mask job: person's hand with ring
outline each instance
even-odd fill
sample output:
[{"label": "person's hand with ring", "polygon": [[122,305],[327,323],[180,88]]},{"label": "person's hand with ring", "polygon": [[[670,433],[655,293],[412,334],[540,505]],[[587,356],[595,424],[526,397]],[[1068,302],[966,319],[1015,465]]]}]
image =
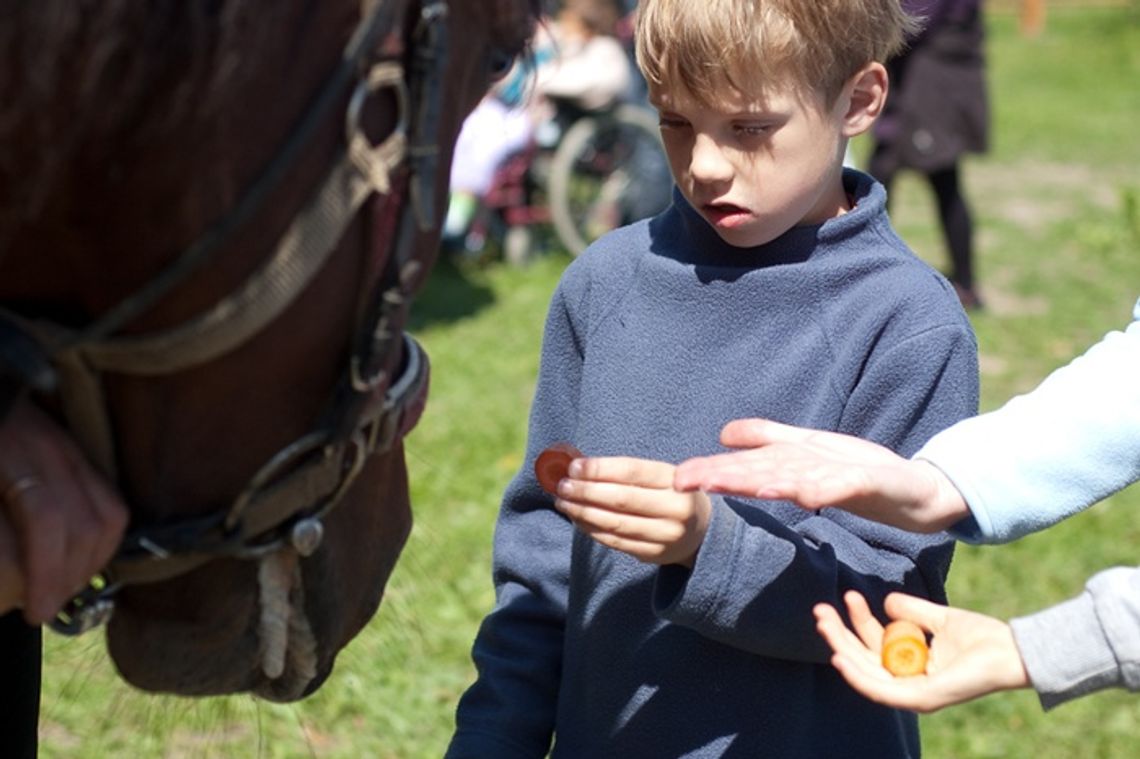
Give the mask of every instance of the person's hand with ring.
[{"label": "person's hand with ring", "polygon": [[127,522],[127,509],[104,477],[93,468],[65,432],[28,401],[20,401],[0,424],[0,614],[21,606],[26,620],[33,625],[49,621],[67,600],[110,560],[120,541]]}]

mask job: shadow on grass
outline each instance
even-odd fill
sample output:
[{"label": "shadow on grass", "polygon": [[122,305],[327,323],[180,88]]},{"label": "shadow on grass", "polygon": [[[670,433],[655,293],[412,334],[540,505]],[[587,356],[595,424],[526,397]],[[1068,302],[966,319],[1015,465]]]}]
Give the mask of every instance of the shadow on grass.
[{"label": "shadow on grass", "polygon": [[411,310],[409,328],[414,332],[436,325],[449,324],[473,315],[494,303],[495,295],[491,287],[472,278],[468,268],[445,252],[441,252],[427,282],[417,295]]}]

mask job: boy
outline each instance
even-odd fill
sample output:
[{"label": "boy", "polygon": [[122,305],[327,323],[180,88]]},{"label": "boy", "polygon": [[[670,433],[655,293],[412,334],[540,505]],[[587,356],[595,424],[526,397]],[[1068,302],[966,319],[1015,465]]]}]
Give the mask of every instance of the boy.
[{"label": "boy", "polygon": [[[637,54],[656,106],[676,185],[673,206],[652,220],[614,231],[586,251],[565,271],[548,314],[539,379],[531,413],[527,463],[506,490],[495,538],[496,608],[485,618],[473,650],[479,678],[460,701],[449,757],[761,757],[902,757],[920,754],[916,718],[862,699],[828,665],[828,648],[814,631],[811,608],[852,588],[877,601],[894,589],[941,601],[952,546],[945,536],[912,535],[831,509],[810,515],[789,504],[767,504],[672,490],[674,463],[715,449],[720,428],[733,417],[760,416],[859,435],[908,455],[940,429],[977,411],[977,365],[973,333],[948,282],[912,255],[889,227],[881,185],[841,166],[847,140],[872,125],[887,91],[884,61],[910,24],[895,0],[641,0]],[[559,440],[571,441],[591,457],[574,461],[555,501],[541,490],[530,467],[540,450]]]}]

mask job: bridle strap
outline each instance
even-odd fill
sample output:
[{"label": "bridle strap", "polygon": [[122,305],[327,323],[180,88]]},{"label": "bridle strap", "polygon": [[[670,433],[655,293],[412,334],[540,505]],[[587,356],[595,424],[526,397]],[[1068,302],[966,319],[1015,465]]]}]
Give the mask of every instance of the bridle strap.
[{"label": "bridle strap", "polygon": [[[280,315],[299,295],[328,260],[351,220],[371,193],[391,193],[390,175],[404,158],[406,139],[404,132],[395,132],[381,145],[344,154],[336,162],[308,204],[298,213],[277,245],[276,252],[235,291],[201,315],[177,327],[154,335],[112,337],[95,342],[75,343],[63,350],[79,353],[92,369],[144,376],[175,373],[216,358],[245,343]],[[375,65],[371,78],[386,85],[403,87],[401,65],[388,62]]]},{"label": "bridle strap", "polygon": [[[310,201],[296,216],[280,240],[274,254],[235,291],[189,322],[156,334],[119,336],[83,341],[78,331],[69,331],[53,324],[31,323],[27,325],[53,353],[60,372],[61,403],[80,444],[100,470],[113,480],[117,473],[114,449],[114,437],[103,396],[101,372],[148,376],[172,374],[215,359],[240,346],[276,319],[302,292],[328,260],[349,223],[370,195],[392,193],[391,175],[405,158],[407,137],[402,124],[377,147],[366,142],[356,111],[350,110],[348,129],[354,148],[341,154]],[[372,67],[365,82],[369,91],[394,86],[400,94],[396,100],[403,109],[407,101],[401,64],[381,61]]]},{"label": "bridle strap", "polygon": [[[291,223],[272,256],[233,293],[185,324],[156,334],[111,337],[95,341],[82,341],[78,333],[53,324],[30,322],[25,327],[48,347],[58,365],[64,412],[81,444],[98,468],[113,480],[117,473],[112,430],[103,397],[101,372],[148,376],[172,374],[212,360],[240,346],[276,319],[301,293],[327,261],[348,224],[372,192],[391,193],[390,174],[404,159],[406,136],[399,129],[377,147],[366,146],[344,153],[327,175],[316,194]],[[368,79],[370,86],[403,86],[403,72],[400,64],[388,62],[375,65]],[[350,127],[361,141],[359,124]]]},{"label": "bridle strap", "polygon": [[308,109],[275,158],[242,196],[232,210],[204,233],[180,255],[177,260],[149,281],[142,289],[114,307],[74,336],[77,343],[95,342],[118,332],[131,321],[146,312],[213,257],[216,252],[257,215],[307,148],[317,131],[353,81],[359,79],[361,66],[377,49],[381,35],[398,26],[406,3],[389,0],[372,0],[371,6],[347,43],[340,62],[312,106]]},{"label": "bridle strap", "polygon": [[[164,525],[152,525],[128,534],[118,555],[96,583],[75,597],[52,625],[59,632],[75,634],[99,623],[110,608],[113,593],[119,585],[168,579],[218,557],[258,558],[288,545],[302,554],[320,542],[321,517],[340,500],[371,453],[386,450],[415,425],[426,401],[429,363],[421,347],[402,331],[411,285],[422,266],[414,252],[415,230],[434,224],[434,208],[419,206],[434,195],[434,177],[421,172],[435,168],[435,120],[425,122],[424,115],[434,116],[439,104],[446,4],[435,0],[422,7],[412,52],[411,97],[400,65],[391,60],[370,65],[361,75],[347,111],[348,146],[318,192],[286,232],[274,256],[236,292],[190,323],[155,335],[103,338],[101,325],[55,341],[77,413],[87,415],[93,455],[105,450],[103,466],[113,466],[113,439],[99,383],[101,371],[147,374],[168,373],[220,355],[242,343],[230,330],[252,336],[291,302],[320,263],[298,261],[307,253],[323,262],[368,197],[378,197],[383,219],[379,235],[391,244],[377,290],[360,323],[349,370],[333,400],[332,414],[310,434],[281,450],[254,476],[226,513]],[[368,144],[359,120],[362,104],[371,93],[393,87],[400,111],[395,132],[378,146]],[[360,39],[376,40],[377,18],[398,19],[392,2],[382,2],[353,38],[345,59],[360,62],[368,48],[358,47]],[[343,64],[328,89],[343,90]],[[260,275],[272,276],[270,284],[256,281]],[[141,301],[151,298],[148,286]]]},{"label": "bridle strap", "polygon": [[[301,529],[311,529],[313,523],[306,520],[319,520],[338,500],[370,455],[369,441],[380,436],[379,426],[394,418],[395,434],[402,434],[414,427],[423,408],[421,403],[401,403],[395,399],[425,398],[429,372],[421,351],[407,346],[415,364],[404,374],[403,386],[394,388],[389,408],[379,410],[354,436],[347,448],[327,444],[324,436],[313,432],[282,451],[255,475],[228,515],[219,514],[127,536],[120,551],[104,573],[106,580],[116,586],[159,581],[177,576],[221,556],[250,559],[275,551],[298,536],[273,530],[303,511],[306,522]],[[241,518],[231,524],[228,517],[239,513]]]}]

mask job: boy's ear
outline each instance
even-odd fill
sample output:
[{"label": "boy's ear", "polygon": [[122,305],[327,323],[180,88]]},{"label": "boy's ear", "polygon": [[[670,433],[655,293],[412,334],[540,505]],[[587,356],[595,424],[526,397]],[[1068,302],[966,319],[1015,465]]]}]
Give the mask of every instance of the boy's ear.
[{"label": "boy's ear", "polygon": [[854,137],[868,130],[881,113],[888,93],[888,74],[883,64],[876,62],[869,62],[854,75],[844,87],[842,102],[846,105],[846,111],[843,117],[843,132],[846,137]]}]

